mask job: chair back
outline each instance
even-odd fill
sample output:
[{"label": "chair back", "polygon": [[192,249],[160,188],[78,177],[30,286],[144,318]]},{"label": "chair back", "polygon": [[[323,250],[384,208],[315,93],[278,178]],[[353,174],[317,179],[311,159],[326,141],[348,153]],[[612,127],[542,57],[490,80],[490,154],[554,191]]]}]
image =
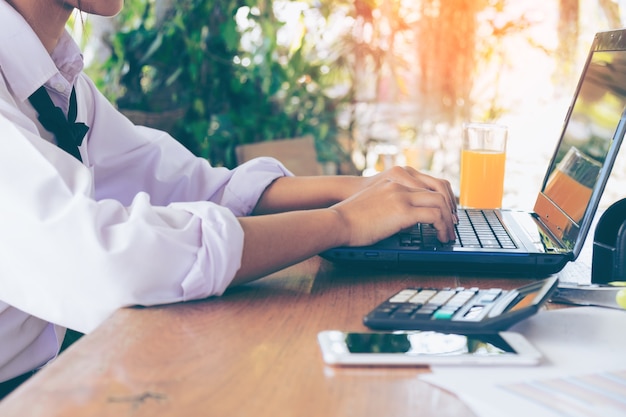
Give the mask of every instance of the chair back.
[{"label": "chair back", "polygon": [[235,150],[238,164],[246,162],[254,158],[264,156],[274,157],[285,165],[285,167],[298,176],[305,176],[320,175],[322,172],[321,166],[318,162],[314,139],[312,135],[307,135],[302,137],[286,139],[281,139],[242,145],[237,146]]}]

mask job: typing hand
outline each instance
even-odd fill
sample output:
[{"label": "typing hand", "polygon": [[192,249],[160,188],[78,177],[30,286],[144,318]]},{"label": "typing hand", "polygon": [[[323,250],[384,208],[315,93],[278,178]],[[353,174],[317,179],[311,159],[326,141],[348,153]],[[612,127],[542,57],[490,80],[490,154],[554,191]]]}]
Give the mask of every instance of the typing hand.
[{"label": "typing hand", "polygon": [[[345,246],[359,246],[371,244],[398,232],[419,222],[432,224],[437,231],[437,236],[440,241],[445,243],[455,239],[454,228],[456,218],[451,205],[451,190],[446,182],[440,182],[427,188],[423,186],[429,181],[430,176],[423,182],[415,178],[408,178],[403,174],[394,172],[393,175],[382,175],[376,178],[361,191],[349,198],[331,207],[339,213],[345,226],[343,231]],[[397,175],[399,180],[393,177]],[[444,191],[438,191],[433,188]]]},{"label": "typing hand", "polygon": [[411,188],[420,188],[436,192],[442,194],[446,200],[446,203],[453,216],[455,223],[458,223],[456,198],[449,181],[431,176],[418,171],[410,167],[401,167],[397,166],[371,177],[364,177],[361,190],[367,188],[384,181],[392,181],[397,182]]}]

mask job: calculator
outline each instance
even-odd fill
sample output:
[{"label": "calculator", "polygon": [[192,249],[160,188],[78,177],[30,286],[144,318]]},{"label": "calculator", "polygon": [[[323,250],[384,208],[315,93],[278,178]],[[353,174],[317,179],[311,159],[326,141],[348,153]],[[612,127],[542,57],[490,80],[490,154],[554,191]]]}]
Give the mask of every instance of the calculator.
[{"label": "calculator", "polygon": [[456,333],[471,334],[502,331],[514,324],[536,313],[556,289],[558,284],[558,278],[553,276],[510,290],[495,288],[405,288],[392,296],[375,308],[364,317],[363,322],[367,327],[377,330],[430,330]]}]

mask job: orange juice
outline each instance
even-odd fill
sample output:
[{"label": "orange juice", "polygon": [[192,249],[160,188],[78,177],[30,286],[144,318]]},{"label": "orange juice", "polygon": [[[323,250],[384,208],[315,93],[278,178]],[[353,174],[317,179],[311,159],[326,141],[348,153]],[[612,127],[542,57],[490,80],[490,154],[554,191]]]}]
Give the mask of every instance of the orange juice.
[{"label": "orange juice", "polygon": [[581,220],[592,193],[592,189],[578,182],[573,178],[565,173],[557,169],[550,178],[544,192],[548,197],[562,209],[577,223]]},{"label": "orange juice", "polygon": [[461,156],[460,191],[460,205],[467,208],[500,208],[502,203],[505,166],[505,153],[485,150],[469,150],[463,149]]}]

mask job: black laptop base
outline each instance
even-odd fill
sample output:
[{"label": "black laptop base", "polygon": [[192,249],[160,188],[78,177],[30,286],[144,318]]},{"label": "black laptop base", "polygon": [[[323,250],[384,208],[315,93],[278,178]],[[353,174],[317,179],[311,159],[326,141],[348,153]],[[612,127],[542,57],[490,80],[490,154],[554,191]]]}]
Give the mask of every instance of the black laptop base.
[{"label": "black laptop base", "polygon": [[419,261],[412,260],[410,253],[404,254],[393,251],[375,250],[364,252],[358,249],[352,250],[348,247],[344,248],[336,248],[328,252],[320,253],[321,257],[334,263],[337,267],[369,270],[373,269],[382,270],[404,271],[412,273],[436,273],[462,275],[474,275],[479,274],[486,277],[511,277],[544,278],[556,273],[563,269],[568,262],[567,258],[547,255],[543,257],[532,257],[523,255],[513,258],[508,254],[506,264],[501,263],[498,255],[474,253],[470,252],[463,255],[456,253],[452,259],[444,250],[432,256],[433,260],[423,260],[422,254]]}]

